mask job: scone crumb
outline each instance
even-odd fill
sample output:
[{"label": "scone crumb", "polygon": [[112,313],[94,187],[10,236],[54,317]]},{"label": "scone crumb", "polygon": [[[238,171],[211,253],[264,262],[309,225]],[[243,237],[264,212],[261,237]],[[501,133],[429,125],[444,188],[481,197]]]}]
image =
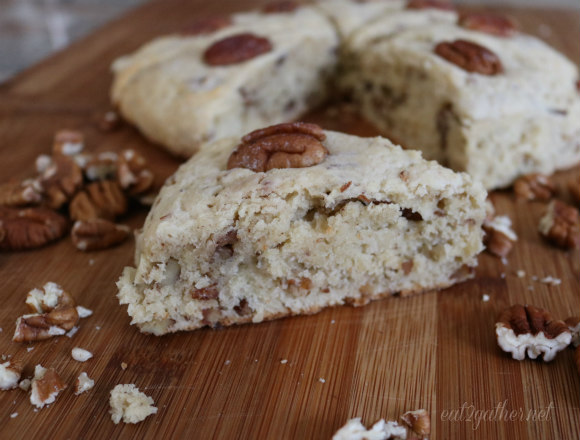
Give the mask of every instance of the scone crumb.
[{"label": "scone crumb", "polygon": [[93,313],[93,311],[80,305],[76,307],[79,318],[86,318],[92,315]]},{"label": "scone crumb", "polygon": [[318,379],[320,383],[324,383],[327,381],[323,378],[320,378]]},{"label": "scone crumb", "polygon": [[488,302],[490,300],[490,296],[486,294],[485,293],[482,297],[482,301],[484,302]]},{"label": "scone crumb", "polygon": [[287,364],[288,362],[288,360],[287,359],[283,359],[279,362],[282,364]]},{"label": "scone crumb", "polygon": [[78,326],[74,326],[71,330],[66,333],[66,336],[69,338],[71,338],[78,332],[79,328]]},{"label": "scone crumb", "polygon": [[561,279],[552,277],[553,276],[548,276],[541,279],[540,280],[542,283],[551,285],[556,286],[561,284]]},{"label": "scone crumb", "polygon": [[18,387],[24,391],[28,391],[30,389],[31,385],[31,379],[27,378],[25,378],[19,382]]},{"label": "scone crumb", "polygon": [[526,274],[527,273],[523,270],[517,270],[516,274],[518,278],[524,278]]},{"label": "scone crumb", "polygon": [[407,433],[405,428],[396,422],[392,421],[386,421],[382,419],[375,423],[368,431],[365,426],[361,423],[361,418],[357,417],[349,420],[345,425],[336,432],[331,440],[386,440],[390,439],[394,440],[399,439],[406,439]]},{"label": "scone crumb", "polygon": [[74,347],[71,352],[73,359],[79,362],[85,362],[93,357],[93,354],[87,350],[78,347]]},{"label": "scone crumb", "polygon": [[123,362],[121,362],[121,368],[122,370],[126,370],[128,366],[127,363]]},{"label": "scone crumb", "polygon": [[10,418],[16,418],[18,416],[18,412],[14,412],[10,414]]},{"label": "scone crumb", "polygon": [[153,406],[154,402],[152,398],[139,391],[139,389],[133,384],[118,384],[110,393],[110,410],[112,421],[117,425],[121,420],[125,423],[136,423],[140,422],[150,415],[157,413],[157,408]]},{"label": "scone crumb", "polygon": [[7,390],[11,389],[16,388],[20,379],[21,375],[22,369],[9,361],[0,364],[0,390]]},{"label": "scone crumb", "polygon": [[88,377],[87,373],[86,372],[82,372],[78,377],[76,382],[75,385],[75,395],[79,395],[93,388],[94,386],[94,380]]}]

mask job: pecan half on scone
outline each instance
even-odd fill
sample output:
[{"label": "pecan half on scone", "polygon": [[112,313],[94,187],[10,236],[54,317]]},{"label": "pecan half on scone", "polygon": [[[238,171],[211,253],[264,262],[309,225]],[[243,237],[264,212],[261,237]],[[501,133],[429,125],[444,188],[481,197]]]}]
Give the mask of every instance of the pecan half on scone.
[{"label": "pecan half on scone", "polygon": [[495,53],[483,46],[476,43],[464,40],[456,40],[452,42],[442,42],[437,45],[434,50],[436,54],[466,71],[490,76],[499,74],[503,72],[503,67],[501,61]]},{"label": "pecan half on scone", "polygon": [[496,333],[498,345],[505,351],[512,354],[513,359],[522,360],[527,356],[534,360],[541,355],[546,362],[553,360],[556,354],[570,344],[572,336],[568,327],[563,321],[555,319],[549,311],[530,305],[521,305],[517,304],[507,309],[500,315],[496,324]]},{"label": "pecan half on scone", "polygon": [[459,174],[423,159],[417,151],[405,151],[383,138],[362,138],[324,130],[314,124],[292,123],[268,127],[243,137],[226,138],[207,145],[168,180],[137,239],[137,268],[126,268],[119,282],[119,298],[142,331],[159,334],[204,327],[258,322],[296,314],[310,314],[332,305],[363,305],[372,300],[398,294],[404,296],[430,289],[442,288],[471,277],[477,254],[482,250],[482,224],[485,214],[485,190],[465,174]]}]

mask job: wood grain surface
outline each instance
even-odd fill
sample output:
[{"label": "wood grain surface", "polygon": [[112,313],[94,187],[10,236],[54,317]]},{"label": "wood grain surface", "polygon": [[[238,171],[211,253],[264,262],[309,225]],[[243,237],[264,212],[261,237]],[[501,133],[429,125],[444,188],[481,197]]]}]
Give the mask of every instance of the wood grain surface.
[{"label": "wood grain surface", "polygon": [[[331,308],[317,315],[217,330],[209,329],[160,337],[141,335],[117,301],[115,282],[124,266],[132,263],[134,243],[130,241],[115,249],[87,254],[76,251],[68,238],[42,250],[0,255],[1,306],[0,311],[0,353],[22,361],[29,375],[36,364],[55,368],[70,385],[50,407],[35,411],[22,390],[0,391],[0,439],[126,438],[177,439],[327,439],[351,417],[360,416],[367,425],[381,418],[395,420],[405,411],[426,408],[431,414],[433,436],[438,439],[580,439],[580,382],[570,349],[561,353],[549,365],[538,361],[515,362],[495,345],[494,322],[501,309],[518,301],[544,307],[563,319],[580,311],[580,254],[552,248],[538,236],[537,225],[545,204],[515,202],[509,191],[492,194],[497,210],[512,217],[519,239],[506,265],[483,253],[475,280],[441,291],[410,298],[382,300],[363,308]],[[175,170],[178,162],[151,144],[129,126],[108,134],[98,131],[94,120],[108,108],[109,66],[112,60],[158,35],[180,29],[199,15],[245,9],[259,2],[230,0],[217,2],[169,0],[147,4],[0,86],[0,180],[31,175],[36,155],[49,152],[54,130],[67,127],[84,130],[89,151],[134,148],[146,155],[161,181]],[[16,317],[25,312],[25,293],[47,281],[56,281],[70,291],[80,304],[95,311],[92,317],[82,320],[79,332],[72,338],[62,337],[29,345],[11,342]],[[517,18],[524,30],[543,38],[578,63],[580,56],[579,15],[565,10],[502,10]],[[109,413],[109,391],[118,383],[133,383],[153,398],[160,411],[138,425],[112,424]],[[330,112],[323,110],[308,117],[328,127],[365,135],[375,134],[374,129],[346,111]],[[82,370],[97,381],[94,390],[75,397],[72,384]],[[70,353],[75,345],[92,351],[95,357],[84,364],[72,360]],[[122,220],[133,227],[140,227],[147,213],[143,209]],[[556,287],[532,280],[532,276],[561,278],[562,283]],[[556,176],[561,188],[577,169]],[[518,269],[526,272],[522,279],[514,274]],[[481,301],[484,294],[491,296],[488,302]]]}]

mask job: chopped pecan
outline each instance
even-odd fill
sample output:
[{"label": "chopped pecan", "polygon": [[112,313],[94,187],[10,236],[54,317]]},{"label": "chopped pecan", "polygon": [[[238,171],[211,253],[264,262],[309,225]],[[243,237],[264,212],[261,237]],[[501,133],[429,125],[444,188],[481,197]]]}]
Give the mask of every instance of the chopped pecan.
[{"label": "chopped pecan", "polygon": [[117,176],[120,186],[130,194],[135,196],[143,194],[152,189],[154,182],[154,175],[147,167],[147,163],[145,158],[133,150],[124,150],[119,156],[118,161]]},{"label": "chopped pecan", "polygon": [[113,131],[117,129],[121,126],[122,121],[118,113],[113,110],[109,110],[101,115],[98,121],[98,126],[101,131],[105,132],[109,132]]},{"label": "chopped pecan", "polygon": [[416,434],[421,437],[430,436],[430,416],[428,412],[424,409],[420,409],[413,411],[409,411],[405,413],[401,416],[401,420]]},{"label": "chopped pecan", "polygon": [[200,289],[194,289],[191,293],[192,298],[198,300],[213,300],[219,298],[219,293],[216,284]]},{"label": "chopped pecan", "polygon": [[272,50],[272,44],[267,38],[258,36],[251,33],[242,33],[227,37],[216,42],[207,48],[203,55],[204,61],[211,66],[222,66],[236,64],[249,60]]},{"label": "chopped pecan", "polygon": [[414,266],[414,260],[412,259],[408,259],[410,260],[405,261],[401,264],[401,268],[402,268],[404,274],[407,275],[411,272]]},{"label": "chopped pecan", "polygon": [[22,372],[22,368],[11,361],[6,361],[8,362],[0,363],[0,390],[7,390],[12,389],[17,387],[21,377]]},{"label": "chopped pecan", "polygon": [[195,36],[196,35],[207,35],[224,28],[230,26],[233,22],[230,16],[222,15],[216,15],[203,18],[196,21],[187,26],[183,29],[182,34],[187,35]]},{"label": "chopped pecan", "polygon": [[243,316],[247,316],[253,313],[253,311],[249,305],[247,299],[246,300],[245,298],[240,301],[238,305],[234,307],[234,309],[238,315]]},{"label": "chopped pecan", "polygon": [[9,206],[13,207],[18,206],[34,205],[39,204],[42,200],[41,188],[39,186],[37,180],[26,180],[21,182],[7,182],[0,185],[0,206]]},{"label": "chopped pecan", "polygon": [[125,196],[116,182],[107,180],[92,183],[86,186],[84,190],[77,193],[71,202],[69,208],[70,216],[72,220],[87,220],[97,218],[112,220],[118,216],[124,214],[127,210],[127,201]]},{"label": "chopped pecan", "polygon": [[297,287],[304,290],[308,290],[312,289],[313,284],[311,279],[306,277],[302,277],[298,280],[290,279],[287,283],[288,287]]},{"label": "chopped pecan", "polygon": [[539,226],[539,231],[547,240],[560,247],[565,248],[580,248],[580,213],[577,209],[559,200],[553,200],[548,206],[546,214],[540,219]]},{"label": "chopped pecan", "polygon": [[347,183],[343,184],[340,188],[340,192],[344,192],[345,191],[351,186],[352,182],[353,181],[348,181]]},{"label": "chopped pecan", "polygon": [[290,0],[283,0],[279,1],[273,1],[268,3],[261,8],[264,13],[283,13],[292,12],[296,10],[300,5],[298,2]]},{"label": "chopped pecan", "polygon": [[71,295],[55,282],[48,282],[41,288],[35,288],[28,292],[28,293],[25,301],[32,313],[48,313],[58,308],[61,309],[75,306],[75,302]]},{"label": "chopped pecan", "polygon": [[35,374],[31,384],[31,391],[30,400],[32,404],[39,408],[43,407],[54,402],[58,394],[67,387],[58,374],[54,369],[44,369],[41,365],[37,365],[35,369]]},{"label": "chopped pecan", "polygon": [[452,42],[442,42],[436,45],[434,50],[436,54],[463,69],[469,72],[476,73],[489,76],[496,75],[503,72],[503,67],[501,61],[495,53],[484,47],[475,43],[464,40],[456,40]]},{"label": "chopped pecan", "polygon": [[580,318],[576,317],[569,317],[564,321],[568,327],[572,335],[572,339],[571,344],[576,347],[580,346]]},{"label": "chopped pecan", "polygon": [[563,321],[554,319],[549,311],[530,305],[525,306],[517,304],[508,308],[502,312],[496,324],[496,333],[498,345],[505,351],[511,353],[513,358],[517,360],[523,360],[526,354],[532,359],[536,359],[539,355],[543,355],[543,360],[547,362],[552,360],[558,352],[567,347],[571,341],[571,332]]},{"label": "chopped pecan", "polygon": [[297,168],[313,166],[322,162],[328,153],[322,142],[326,137],[323,131],[317,124],[299,122],[276,125],[252,132],[242,138],[242,142],[233,152],[228,161],[227,169],[246,168],[256,172],[264,172],[276,168]]},{"label": "chopped pecan", "polygon": [[576,177],[571,179],[568,183],[568,189],[572,197],[577,204],[580,204],[580,174],[576,174],[578,175]]},{"label": "chopped pecan", "polygon": [[103,219],[84,220],[76,221],[72,229],[71,238],[76,248],[82,251],[90,251],[103,249],[111,247],[121,243],[129,236],[130,228],[124,225],[120,225]]},{"label": "chopped pecan", "polygon": [[58,155],[53,157],[52,163],[44,170],[41,176],[40,182],[46,196],[49,208],[57,209],[66,204],[81,186],[83,182],[82,170],[73,158],[63,155]]},{"label": "chopped pecan", "polygon": [[443,10],[454,11],[455,9],[451,1],[439,0],[409,0],[407,4],[407,9],[439,9]]},{"label": "chopped pecan", "polygon": [[506,17],[498,15],[486,13],[463,13],[459,19],[459,25],[470,30],[475,30],[502,37],[508,37],[513,35],[516,31],[516,27],[513,21]]},{"label": "chopped pecan", "polygon": [[518,178],[514,184],[514,192],[517,199],[532,200],[539,200],[546,201],[552,199],[556,191],[556,186],[548,176],[537,173],[533,173]]},{"label": "chopped pecan", "polygon": [[80,131],[72,130],[64,130],[60,130],[56,132],[53,143],[53,155],[60,155],[73,156],[81,153],[84,147],[84,136]]},{"label": "chopped pecan", "polygon": [[17,319],[15,332],[13,336],[13,341],[18,342],[30,342],[43,340],[63,335],[74,327],[79,319],[78,312],[74,306],[57,307],[48,313],[23,315]]},{"label": "chopped pecan", "polygon": [[510,253],[514,243],[517,241],[517,236],[511,227],[512,223],[510,218],[506,216],[497,216],[492,219],[486,219],[483,225],[483,229],[485,232],[484,243],[488,251],[492,254],[502,258],[506,257]]},{"label": "chopped pecan", "polygon": [[38,248],[63,237],[67,231],[68,227],[68,222],[66,218],[54,211],[44,208],[25,208],[21,209],[0,207],[0,218],[1,228],[4,232],[4,237],[0,241],[0,251],[3,250],[13,251]]},{"label": "chopped pecan", "polygon": [[87,180],[92,181],[114,179],[117,173],[118,159],[118,155],[114,152],[108,151],[96,154],[86,158],[86,160],[82,167]]}]

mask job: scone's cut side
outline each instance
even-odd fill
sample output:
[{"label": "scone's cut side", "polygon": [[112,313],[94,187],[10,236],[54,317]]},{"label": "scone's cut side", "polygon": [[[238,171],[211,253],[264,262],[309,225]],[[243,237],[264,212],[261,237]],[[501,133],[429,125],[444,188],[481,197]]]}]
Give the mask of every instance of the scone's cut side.
[{"label": "scone's cut side", "polygon": [[[263,14],[251,13],[234,15],[232,25],[208,35],[163,37],[147,45],[135,54],[118,60],[114,65],[115,78],[112,90],[112,100],[124,117],[136,125],[149,139],[166,147],[176,155],[188,157],[195,153],[202,144],[222,137],[237,136],[262,126],[295,119],[324,100],[328,93],[329,78],[336,67],[338,56],[338,35],[326,17],[311,7],[301,7],[294,12],[282,14]],[[248,60],[230,65],[217,66],[209,65],[204,59],[204,52],[215,43],[226,38],[250,32],[260,38],[267,38],[273,49]]]},{"label": "scone's cut side", "polygon": [[456,173],[435,163],[423,160],[419,151],[405,151],[382,138],[365,139],[327,131],[323,143],[330,154],[317,166],[295,169],[274,169],[264,173],[241,168],[226,170],[228,157],[239,142],[239,138],[224,139],[207,146],[181,167],[163,188],[146,221],[143,232],[138,238],[136,268],[126,268],[118,283],[120,303],[127,305],[133,323],[145,332],[160,334],[209,326],[256,322],[292,315],[314,313],[325,307],[344,304],[364,305],[371,300],[399,293],[406,294],[449,286],[470,276],[469,268],[477,265],[476,255],[482,250],[482,223],[485,216],[485,190],[466,174]]},{"label": "scone's cut side", "polygon": [[[343,86],[352,91],[364,115],[380,129],[409,147],[422,150],[426,158],[434,159],[459,171],[466,171],[490,189],[507,186],[520,175],[535,172],[551,174],[555,170],[572,166],[580,161],[580,95],[576,87],[578,72],[573,64],[540,41],[520,34],[505,38],[468,30],[443,21],[444,15],[440,14],[436,22],[425,28],[412,27],[384,38],[377,38],[373,33],[373,26],[389,25],[380,21],[352,38]],[[498,56],[503,66],[502,73],[489,76],[466,71],[436,54],[435,48],[439,42],[463,40],[475,43],[490,50]]]}]

